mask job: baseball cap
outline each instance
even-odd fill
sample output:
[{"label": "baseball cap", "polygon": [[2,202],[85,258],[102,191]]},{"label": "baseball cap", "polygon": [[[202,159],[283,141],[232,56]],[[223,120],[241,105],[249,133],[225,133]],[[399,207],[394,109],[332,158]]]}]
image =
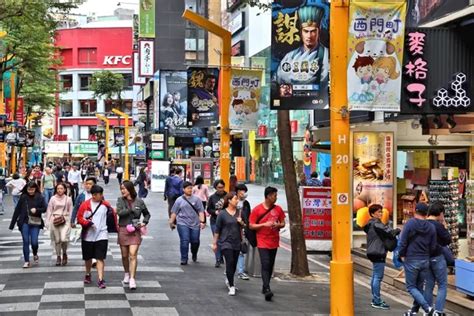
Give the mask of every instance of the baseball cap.
[{"label": "baseball cap", "polygon": [[420,203],[422,202],[418,203],[417,203],[415,208],[415,212],[421,215],[427,216],[429,207],[426,203]]}]

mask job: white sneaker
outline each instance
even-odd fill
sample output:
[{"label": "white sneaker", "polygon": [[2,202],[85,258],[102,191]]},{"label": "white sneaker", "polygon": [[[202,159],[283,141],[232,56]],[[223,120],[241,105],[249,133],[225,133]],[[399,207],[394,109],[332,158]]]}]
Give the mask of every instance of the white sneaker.
[{"label": "white sneaker", "polygon": [[236,292],[236,288],[233,286],[228,288],[230,289],[229,290],[228,295],[231,296],[235,296]]},{"label": "white sneaker", "polygon": [[124,276],[124,278],[122,282],[125,284],[128,284],[130,281],[130,275],[129,273],[125,273]]},{"label": "white sneaker", "polygon": [[229,282],[226,277],[225,282],[225,284],[230,291],[230,287]]}]

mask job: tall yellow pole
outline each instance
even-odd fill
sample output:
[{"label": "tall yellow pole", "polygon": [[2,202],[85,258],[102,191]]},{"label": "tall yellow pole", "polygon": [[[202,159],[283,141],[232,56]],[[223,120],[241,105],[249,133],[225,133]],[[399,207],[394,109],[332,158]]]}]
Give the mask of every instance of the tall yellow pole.
[{"label": "tall yellow pole", "polygon": [[[11,72],[10,81],[10,85],[11,95],[10,104],[7,104],[7,106],[11,106],[10,111],[10,112],[12,116],[12,120],[15,121],[14,117],[15,117],[14,109],[16,100],[16,89],[15,85],[16,81],[16,75],[12,70]],[[17,171],[16,160],[16,146],[12,144],[11,155],[11,159],[10,163],[11,169],[12,174],[16,172]],[[15,128],[13,128],[13,132],[17,132]]]},{"label": "tall yellow pole", "polygon": [[330,119],[332,174],[332,178],[337,180],[337,186],[334,180],[331,187],[332,197],[332,260],[330,264],[330,278],[331,316],[349,316],[354,315],[354,300],[353,265],[351,257],[351,213],[349,197],[350,185],[350,136],[349,113],[347,109],[347,56],[349,12],[349,0],[332,0],[330,14],[330,66],[331,72]]},{"label": "tall yellow pole", "polygon": [[[0,145],[0,166],[3,168],[7,167],[6,166],[6,144],[5,142],[1,142]],[[0,88],[0,114],[5,114],[6,112],[5,104],[4,102],[4,98],[3,83],[2,81]]]},{"label": "tall yellow pole", "polygon": [[129,148],[128,144],[129,134],[129,115],[121,111],[116,109],[112,109],[112,112],[125,119],[125,148],[124,169],[124,180],[129,180]]},{"label": "tall yellow pole", "polygon": [[105,122],[106,126],[105,127],[105,140],[106,138],[105,145],[105,161],[107,161],[109,156],[109,135],[110,123],[108,118],[102,115],[98,114],[96,114],[96,117],[100,120],[104,122]]},{"label": "tall yellow pole", "polygon": [[230,91],[231,63],[231,33],[220,26],[208,20],[192,11],[186,9],[183,14],[183,18],[188,20],[206,30],[214,34],[222,39],[221,70],[221,80],[220,93],[221,97],[220,114],[220,125],[221,129],[220,144],[220,177],[225,182],[227,192],[229,189],[230,183],[230,140],[229,117]]}]

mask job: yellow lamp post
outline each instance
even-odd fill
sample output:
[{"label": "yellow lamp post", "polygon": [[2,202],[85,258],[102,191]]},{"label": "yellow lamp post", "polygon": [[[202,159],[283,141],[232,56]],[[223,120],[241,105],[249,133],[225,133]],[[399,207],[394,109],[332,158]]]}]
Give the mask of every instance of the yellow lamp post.
[{"label": "yellow lamp post", "polygon": [[100,120],[104,122],[105,122],[105,144],[105,161],[107,161],[109,156],[109,136],[110,122],[108,118],[100,114],[96,114],[96,117]]},{"label": "yellow lamp post", "polygon": [[330,118],[332,178],[337,179],[337,186],[334,180],[331,187],[332,197],[332,260],[330,264],[330,284],[331,316],[349,316],[354,315],[354,298],[353,265],[351,257],[351,213],[349,197],[350,183],[350,131],[347,92],[347,59],[349,23],[349,0],[332,0],[330,12],[330,63],[331,75]]},{"label": "yellow lamp post", "polygon": [[230,90],[231,62],[231,33],[227,30],[190,10],[186,9],[182,16],[185,19],[214,34],[222,39],[221,70],[221,87],[220,91],[221,95],[220,118],[221,135],[220,138],[220,171],[221,179],[225,181],[227,191],[229,190],[230,168],[230,140],[229,117]]},{"label": "yellow lamp post", "polygon": [[112,109],[112,112],[118,115],[119,117],[119,124],[120,122],[120,117],[123,117],[125,120],[125,148],[124,169],[124,180],[129,180],[129,155],[128,157],[129,150],[128,146],[129,132],[129,125],[128,127],[129,119],[129,115],[121,111],[116,109]]}]

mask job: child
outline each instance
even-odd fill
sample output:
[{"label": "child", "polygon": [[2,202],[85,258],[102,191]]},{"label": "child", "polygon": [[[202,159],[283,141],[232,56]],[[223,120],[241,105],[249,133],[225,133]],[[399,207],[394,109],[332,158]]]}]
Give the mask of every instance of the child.
[{"label": "child", "polygon": [[104,270],[106,255],[108,247],[107,215],[112,211],[116,223],[116,216],[115,212],[109,203],[103,199],[103,188],[97,185],[93,185],[90,191],[92,198],[82,203],[79,209],[77,216],[78,223],[82,226],[82,254],[85,265],[86,274],[84,280],[85,284],[91,284],[91,277],[92,259],[97,259],[98,282],[97,284],[99,288],[106,289],[104,278]]}]

